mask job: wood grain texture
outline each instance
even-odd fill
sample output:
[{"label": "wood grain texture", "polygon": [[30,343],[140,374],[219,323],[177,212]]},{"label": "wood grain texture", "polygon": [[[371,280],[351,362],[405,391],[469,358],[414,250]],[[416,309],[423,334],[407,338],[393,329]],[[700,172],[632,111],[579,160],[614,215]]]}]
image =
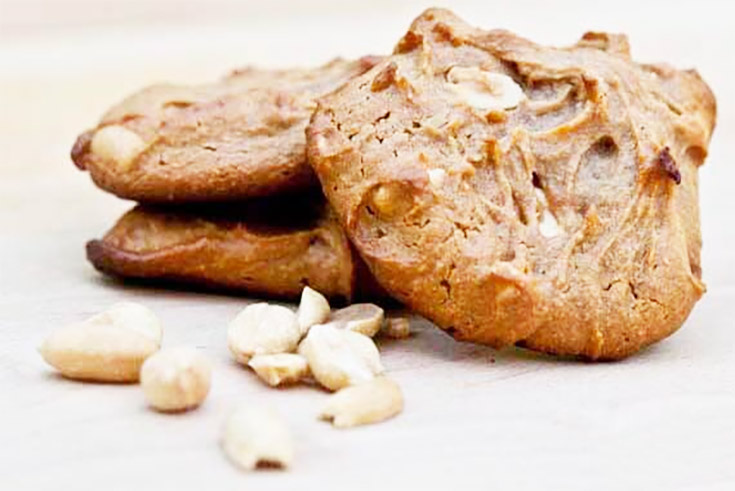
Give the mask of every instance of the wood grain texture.
[{"label": "wood grain texture", "polygon": [[[84,242],[101,235],[130,204],[100,192],[68,160],[73,139],[117,99],[145,84],[162,81],[200,82],[215,79],[232,67],[253,63],[269,66],[319,63],[336,55],[351,56],[388,51],[426,2],[377,2],[349,8],[321,0],[308,10],[287,1],[277,2],[280,14],[241,1],[196,21],[206,2],[191,1],[168,20],[167,1],[138,2],[112,17],[90,1],[54,2],[2,0],[3,32],[0,45],[0,461],[0,489],[484,489],[734,489],[735,483],[735,336],[730,309],[735,302],[734,194],[730,189],[735,170],[728,160],[735,151],[735,67],[732,61],[734,7],[728,2],[619,2],[593,6],[583,1],[533,2],[442,2],[475,24],[509,28],[543,43],[569,44],[588,28],[628,32],[636,59],[697,67],[718,96],[718,124],[707,161],[700,171],[704,243],[703,270],[709,290],[682,329],[671,338],[621,363],[589,364],[554,360],[515,350],[497,352],[485,347],[456,343],[424,321],[415,323],[418,333],[409,340],[382,342],[384,365],[405,391],[406,409],[398,418],[380,425],[339,431],[315,418],[327,395],[310,387],[272,390],[230,360],[225,344],[225,325],[250,299],[125,286],[100,277],[84,260]],[[140,387],[80,384],[58,378],[42,361],[35,348],[52,328],[81,319],[123,298],[141,302],[157,311],[164,321],[164,346],[193,345],[214,362],[213,388],[200,410],[173,416],[148,411]],[[291,471],[242,474],[227,462],[218,447],[219,430],[226,414],[239,402],[272,404],[284,414],[296,438],[296,457]]]}]

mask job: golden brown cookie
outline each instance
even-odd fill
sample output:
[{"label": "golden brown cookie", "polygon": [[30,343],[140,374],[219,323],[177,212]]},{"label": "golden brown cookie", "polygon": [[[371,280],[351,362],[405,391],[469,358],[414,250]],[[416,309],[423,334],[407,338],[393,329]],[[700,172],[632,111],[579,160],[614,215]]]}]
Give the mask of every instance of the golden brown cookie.
[{"label": "golden brown cookie", "polygon": [[332,212],[325,205],[315,205],[312,198],[281,196],[276,200],[265,200],[238,206],[236,213],[231,207],[213,206],[174,210],[151,206],[138,206],[125,214],[101,240],[92,240],[87,245],[87,257],[98,270],[119,277],[158,280],[292,299],[299,296],[304,286],[308,285],[329,297],[349,300],[356,297],[379,299],[385,296],[351,248]]},{"label": "golden brown cookie", "polygon": [[88,170],[94,182],[100,187],[121,197],[144,202],[196,202],[239,199],[267,195],[314,186],[317,182],[305,159],[304,130],[315,107],[315,98],[331,91],[372,66],[377,58],[367,57],[356,61],[335,60],[315,69],[271,70],[244,69],[233,73],[217,83],[199,86],[157,85],[145,89],[129,97],[106,113],[97,127],[79,136],[71,152],[72,159],[79,168]]},{"label": "golden brown cookie", "polygon": [[567,48],[546,48],[502,30],[486,31],[471,27],[448,11],[433,9],[416,19],[391,56],[322,100],[307,131],[309,158],[346,232],[385,290],[456,337],[500,347],[516,344],[544,352],[598,359],[618,359],[671,334],[682,324],[705,288],[701,279],[697,184],[697,170],[704,160],[715,119],[715,98],[695,70],[679,71],[664,65],[640,65],[631,61],[625,36],[588,32],[578,44]]}]

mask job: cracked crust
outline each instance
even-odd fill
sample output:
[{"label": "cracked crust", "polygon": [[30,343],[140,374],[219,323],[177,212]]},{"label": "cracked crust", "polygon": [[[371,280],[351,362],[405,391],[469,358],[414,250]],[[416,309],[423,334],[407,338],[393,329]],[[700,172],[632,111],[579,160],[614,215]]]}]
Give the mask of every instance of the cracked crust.
[{"label": "cracked crust", "polygon": [[[321,101],[307,130],[308,156],[346,232],[382,286],[394,296],[457,338],[501,347],[514,344],[548,353],[598,359],[621,359],[677,330],[705,289],[701,278],[697,170],[704,160],[715,119],[715,100],[709,88],[694,71],[679,71],[664,65],[640,65],[631,61],[626,36],[591,32],[569,48],[545,48],[503,30],[485,31],[471,27],[446,10],[430,9],[416,19],[391,56]],[[447,88],[454,67],[490,73],[483,80],[513,81],[524,93],[500,100],[504,107],[482,110],[458,100]]]},{"label": "cracked crust", "polygon": [[138,206],[126,213],[102,239],[87,242],[87,258],[99,271],[119,277],[166,281],[289,299],[297,299],[306,284],[333,299],[350,300],[355,297],[378,299],[386,296],[352,250],[333,213],[317,199],[292,196],[280,196],[277,201],[263,200],[244,205],[235,213],[230,207],[214,206],[172,210],[154,206]]},{"label": "cracked crust", "polygon": [[148,203],[235,200],[313,187],[318,184],[306,160],[304,130],[316,105],[314,99],[335,89],[354,76],[363,73],[378,60],[374,57],[366,57],[356,61],[335,60],[315,69],[271,70],[244,69],[234,72],[217,83],[198,86],[154,85],[132,95],[107,112],[97,127],[79,136],[71,151],[71,159],[81,170],[88,170],[93,180],[99,187],[120,197]]}]

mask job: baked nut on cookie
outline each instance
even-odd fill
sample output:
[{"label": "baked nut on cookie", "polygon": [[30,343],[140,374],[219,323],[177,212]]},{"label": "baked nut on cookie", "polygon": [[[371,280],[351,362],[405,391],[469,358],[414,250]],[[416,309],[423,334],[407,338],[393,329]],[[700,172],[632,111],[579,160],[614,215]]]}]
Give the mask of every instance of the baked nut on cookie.
[{"label": "baked nut on cookie", "polygon": [[105,114],[98,127],[79,136],[71,152],[72,159],[79,168],[88,170],[98,186],[119,196],[143,202],[184,202],[243,199],[313,186],[317,182],[306,160],[304,130],[315,107],[314,99],[331,91],[372,66],[377,58],[366,57],[356,61],[336,60],[314,69],[274,70],[245,69],[235,72],[217,83],[199,86],[155,85],[130,96]]},{"label": "baked nut on cookie", "polygon": [[602,359],[619,359],[676,331],[705,289],[701,279],[696,169],[703,163],[715,120],[715,99],[696,71],[679,71],[665,65],[643,65],[632,62],[625,36],[590,32],[571,48],[545,48],[503,30],[484,31],[470,26],[446,10],[429,10],[416,19],[391,56],[322,100],[307,131],[309,158],[346,232],[378,280],[388,292],[456,337],[499,347],[516,344],[547,353]]},{"label": "baked nut on cookie", "polygon": [[214,206],[172,210],[160,207],[138,206],[124,215],[102,239],[87,243],[87,257],[98,270],[119,277],[169,281],[227,290],[235,290],[281,298],[298,298],[306,284],[330,297],[350,300],[354,297],[380,298],[385,295],[353,252],[333,213],[324,205],[314,204],[320,200],[289,196],[280,197],[239,206],[237,212],[230,207]]}]

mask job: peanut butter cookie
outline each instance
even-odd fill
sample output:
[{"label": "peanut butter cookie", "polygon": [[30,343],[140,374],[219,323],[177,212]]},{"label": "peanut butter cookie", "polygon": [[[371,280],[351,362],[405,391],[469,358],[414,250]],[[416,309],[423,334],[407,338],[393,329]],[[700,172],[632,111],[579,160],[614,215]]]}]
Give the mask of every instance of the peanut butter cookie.
[{"label": "peanut butter cookie", "polygon": [[118,277],[168,281],[291,299],[298,298],[304,286],[308,285],[329,297],[349,300],[355,297],[376,298],[385,296],[358,257],[353,252],[335,217],[326,205],[314,205],[315,199],[280,195],[277,200],[263,200],[240,206],[237,212],[218,206],[213,206],[174,210],[157,206],[138,206],[125,214],[101,240],[92,240],[87,245],[87,257],[98,270]]},{"label": "peanut butter cookie", "polygon": [[346,232],[382,286],[395,297],[458,338],[501,347],[514,344],[549,353],[599,359],[619,359],[679,329],[705,288],[701,279],[697,171],[704,160],[715,121],[715,98],[696,71],[632,62],[625,36],[588,32],[575,46],[550,49],[501,30],[484,31],[470,26],[448,11],[431,9],[416,19],[391,56],[322,100],[307,131],[309,158]]},{"label": "peanut butter cookie", "polygon": [[240,199],[306,188],[317,184],[312,171],[306,162],[304,130],[315,107],[314,99],[331,91],[372,66],[377,58],[367,57],[356,61],[336,60],[315,69],[271,70],[248,69],[237,71],[217,83],[199,86],[158,85],[147,88],[129,97],[108,111],[97,127],[80,135],[71,152],[72,159],[79,168],[88,170],[94,182],[101,188],[121,197],[143,202],[196,202]]}]

